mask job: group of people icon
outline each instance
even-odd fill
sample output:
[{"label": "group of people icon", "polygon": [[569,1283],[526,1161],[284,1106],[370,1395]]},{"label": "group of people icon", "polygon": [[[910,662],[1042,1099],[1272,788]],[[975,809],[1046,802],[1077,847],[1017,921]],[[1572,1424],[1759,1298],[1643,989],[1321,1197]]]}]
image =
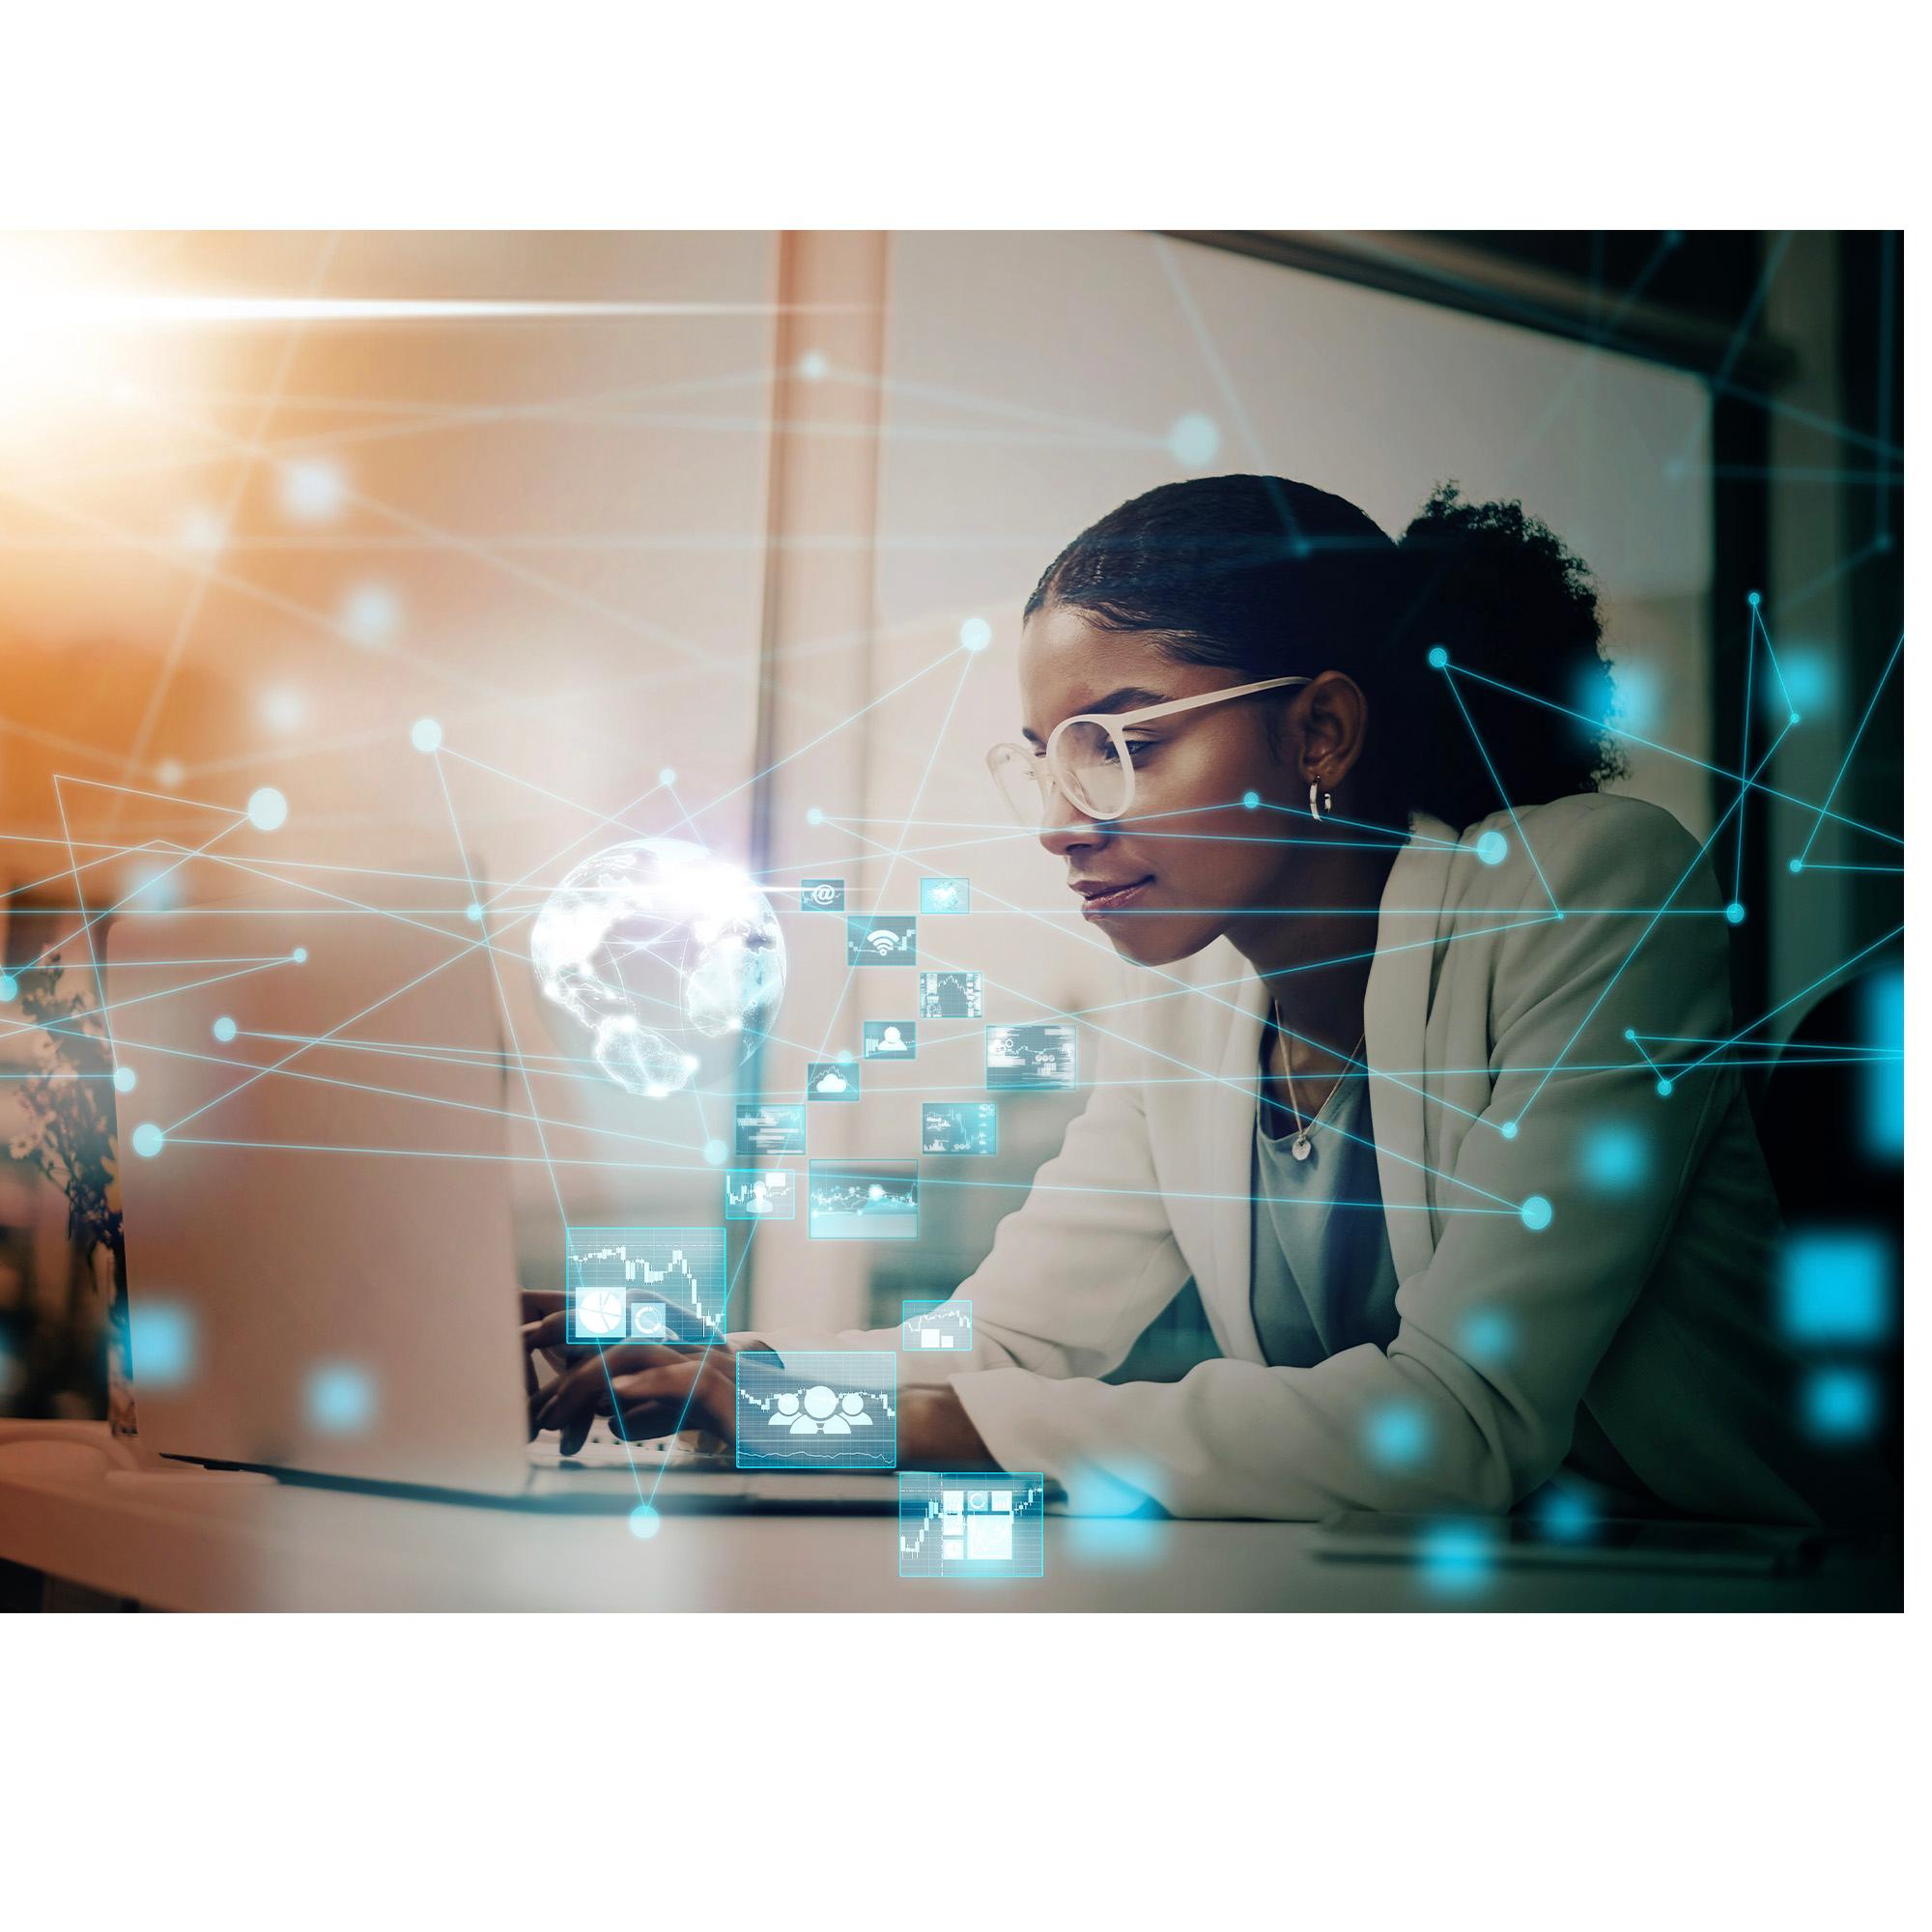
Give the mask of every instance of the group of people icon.
[{"label": "group of people icon", "polygon": [[829,1387],[818,1383],[799,1393],[782,1393],[776,1395],[767,1426],[785,1429],[792,1434],[846,1435],[856,1428],[874,1426],[873,1417],[867,1412],[863,1396],[853,1391],[840,1396]]}]

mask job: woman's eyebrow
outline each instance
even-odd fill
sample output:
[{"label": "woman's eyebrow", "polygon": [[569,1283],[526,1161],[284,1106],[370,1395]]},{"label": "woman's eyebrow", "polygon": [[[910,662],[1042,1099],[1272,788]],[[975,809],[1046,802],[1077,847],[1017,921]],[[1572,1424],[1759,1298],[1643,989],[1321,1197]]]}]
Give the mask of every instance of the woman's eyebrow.
[{"label": "woman's eyebrow", "polygon": [[[1094,713],[1109,713],[1133,710],[1168,702],[1166,694],[1140,687],[1121,687],[1068,716],[1083,716]],[[1029,727],[1022,726],[1022,734],[1030,744],[1038,747],[1044,741]]]}]

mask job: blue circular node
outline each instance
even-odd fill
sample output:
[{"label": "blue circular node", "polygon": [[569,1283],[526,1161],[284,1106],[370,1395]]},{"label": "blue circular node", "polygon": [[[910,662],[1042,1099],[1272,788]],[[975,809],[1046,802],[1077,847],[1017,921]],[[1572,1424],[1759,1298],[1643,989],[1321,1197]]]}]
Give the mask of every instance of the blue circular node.
[{"label": "blue circular node", "polygon": [[1747,603],[1754,609],[1761,605],[1761,593],[1754,589],[1747,593]]},{"label": "blue circular node", "polygon": [[12,975],[0,974],[0,1000],[11,1001],[18,994],[18,980]]},{"label": "blue circular node", "polygon": [[1519,1122],[1512,1120],[1501,1123],[1499,1129],[1501,1136],[1507,1141],[1512,1141],[1517,1138],[1519,1131]]},{"label": "blue circular node", "polygon": [[631,1512],[628,1519],[631,1534],[639,1540],[650,1540],[656,1536],[660,1528],[661,1519],[654,1507],[646,1502],[640,1502]]},{"label": "blue circular node", "polygon": [[1552,1208],[1548,1199],[1540,1195],[1533,1195],[1526,1198],[1520,1206],[1520,1212],[1523,1225],[1533,1231],[1540,1231],[1549,1225],[1552,1217]]},{"label": "blue circular node", "polygon": [[723,1165],[726,1158],[728,1151],[723,1139],[713,1138],[706,1142],[702,1152],[707,1163],[715,1167]]},{"label": "blue circular node", "polygon": [[823,822],[824,814],[818,807],[809,808],[806,813],[807,822],[810,825],[815,826]]},{"label": "blue circular node", "polygon": [[483,917],[483,908],[480,903],[472,901],[466,909],[466,918],[471,922],[481,923]]},{"label": "blue circular node", "polygon": [[1789,861],[1788,870],[1793,874],[1801,873],[1804,868],[1804,861],[1800,858],[1795,857]]},{"label": "blue circular node", "polygon": [[853,1057],[849,1048],[840,1048],[835,1054],[835,1062],[841,1065],[851,1064]]},{"label": "blue circular node", "polygon": [[133,1091],[137,1083],[137,1074],[134,1067],[124,1065],[116,1068],[113,1074],[113,1085],[118,1093],[126,1094]]},{"label": "blue circular node", "polygon": [[1199,412],[1188,412],[1178,418],[1172,427],[1167,440],[1168,451],[1178,463],[1191,467],[1201,467],[1212,461],[1219,449],[1220,436],[1217,426],[1210,417]]},{"label": "blue circular node", "polygon": [[1669,1097],[1674,1090],[1674,1083],[1668,1076],[1661,1076],[1656,1083],[1656,1091],[1661,1097]]},{"label": "blue circular node", "polygon": [[1624,1031],[1624,1038],[1628,1041],[1634,1042],[1636,1037],[1634,1028],[1627,1027]]},{"label": "blue circular node", "polygon": [[1446,668],[1449,662],[1449,655],[1445,647],[1436,644],[1428,651],[1427,662],[1431,667],[1438,669]]},{"label": "blue circular node", "polygon": [[976,653],[986,649],[992,640],[993,634],[991,624],[981,616],[972,616],[963,621],[959,628],[958,639],[961,647],[968,652]]},{"label": "blue circular node", "polygon": [[662,786],[672,787],[676,782],[677,775],[675,768],[668,765],[660,770],[658,777],[658,781]]},{"label": "blue circular node", "polygon": [[1788,714],[1788,726],[1794,727],[1802,723],[1802,717],[1800,713],[1793,711]]},{"label": "blue circular node", "polygon": [[298,945],[293,952],[291,956],[294,963],[306,963],[309,955],[306,948]]},{"label": "blue circular node", "polygon": [[1493,867],[1500,864],[1507,855],[1508,843],[1506,837],[1497,830],[1492,829],[1481,836],[1476,844],[1475,850],[1479,860],[1487,866]]},{"label": "blue circular node", "polygon": [[437,720],[425,717],[416,721],[411,728],[411,742],[415,749],[426,753],[435,752],[442,743],[442,728]]},{"label": "blue circular node", "polygon": [[254,828],[263,832],[274,832],[286,821],[288,814],[288,804],[284,794],[272,787],[261,787],[250,796],[247,806],[247,815]]},{"label": "blue circular node", "polygon": [[1725,916],[1728,922],[1734,925],[1742,923],[1746,916],[1746,910],[1742,903],[1734,900],[1725,907]]},{"label": "blue circular node", "polygon": [[238,1030],[237,1023],[232,1017],[224,1015],[215,1019],[213,1025],[212,1032],[216,1040],[225,1043],[231,1041],[236,1037]]},{"label": "blue circular node", "polygon": [[1258,808],[1260,801],[1259,793],[1251,789],[1242,794],[1241,803],[1245,809],[1252,810]]},{"label": "blue circular node", "polygon": [[165,1143],[165,1136],[158,1124],[151,1122],[138,1124],[132,1132],[131,1143],[134,1152],[145,1158],[152,1158],[160,1151]]}]

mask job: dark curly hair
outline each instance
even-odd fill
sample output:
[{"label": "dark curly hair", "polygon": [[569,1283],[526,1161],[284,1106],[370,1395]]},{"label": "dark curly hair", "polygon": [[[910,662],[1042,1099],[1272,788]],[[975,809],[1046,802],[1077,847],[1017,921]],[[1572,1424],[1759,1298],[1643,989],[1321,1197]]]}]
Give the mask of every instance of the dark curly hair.
[{"label": "dark curly hair", "polygon": [[[1124,503],[1080,534],[1049,564],[1024,608],[1026,618],[1051,605],[1068,605],[1104,629],[1139,633],[1179,662],[1225,667],[1248,679],[1337,669],[1355,679],[1370,703],[1369,747],[1352,781],[1349,816],[1401,829],[1421,809],[1461,829],[1494,810],[1593,790],[1624,769],[1603,725],[1615,695],[1588,568],[1517,502],[1466,503],[1453,484],[1438,487],[1397,543],[1347,499],[1284,478],[1239,474],[1165,484]],[[1432,667],[1430,652],[1438,645],[1448,653],[1451,672]]]}]

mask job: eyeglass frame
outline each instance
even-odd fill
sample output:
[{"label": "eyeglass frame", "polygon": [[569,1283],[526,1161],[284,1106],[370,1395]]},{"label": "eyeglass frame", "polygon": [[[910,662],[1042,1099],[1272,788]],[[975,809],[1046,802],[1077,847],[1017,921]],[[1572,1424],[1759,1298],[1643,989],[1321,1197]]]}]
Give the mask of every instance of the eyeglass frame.
[{"label": "eyeglass frame", "polygon": [[[1086,819],[1112,824],[1124,818],[1132,806],[1137,780],[1130,749],[1122,734],[1126,727],[1160,717],[1190,711],[1277,688],[1307,685],[1314,680],[1306,676],[1283,676],[1222,689],[1124,713],[1094,712],[1070,715],[1054,725],[1039,752],[1019,741],[1000,741],[986,753],[986,765],[1004,800],[1012,805],[1000,781],[996,760],[1005,753],[1017,753],[1029,765],[1040,796],[1042,818],[1048,803],[1047,786],[1053,786]],[[1101,725],[1113,744],[1126,776],[1125,795],[1118,810],[1101,816],[1081,802],[1053,770],[1055,748],[1069,725],[1082,723]],[[1024,825],[1026,816],[1014,806],[1016,818]]]}]

